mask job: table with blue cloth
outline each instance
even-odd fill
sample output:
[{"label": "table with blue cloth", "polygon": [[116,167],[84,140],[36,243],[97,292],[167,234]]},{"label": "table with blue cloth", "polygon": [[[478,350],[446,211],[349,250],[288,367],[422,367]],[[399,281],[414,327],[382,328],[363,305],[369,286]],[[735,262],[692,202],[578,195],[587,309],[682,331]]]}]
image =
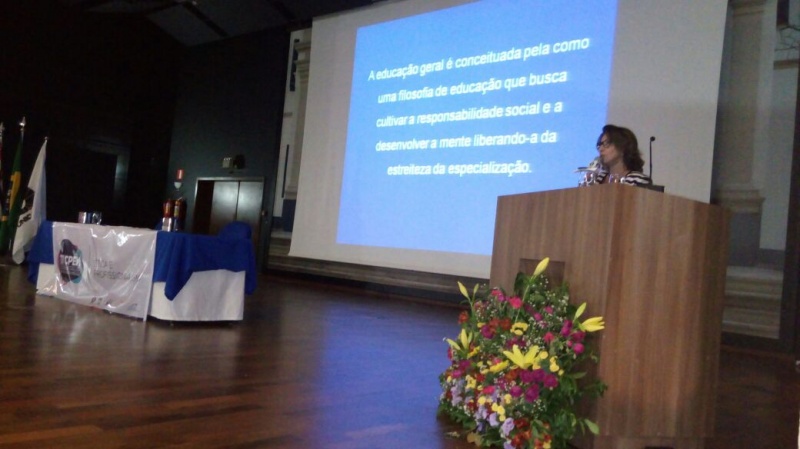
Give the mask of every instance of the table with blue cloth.
[{"label": "table with blue cloth", "polygon": [[[255,291],[257,278],[253,245],[249,238],[200,235],[178,232],[167,232],[159,231],[156,240],[153,280],[154,284],[163,283],[163,295],[169,300],[176,300],[193,275],[222,270],[234,273],[244,273],[244,293],[251,294]],[[28,280],[36,285],[41,264],[54,264],[53,243],[53,222],[46,221],[41,224],[27,259],[29,264]]]}]

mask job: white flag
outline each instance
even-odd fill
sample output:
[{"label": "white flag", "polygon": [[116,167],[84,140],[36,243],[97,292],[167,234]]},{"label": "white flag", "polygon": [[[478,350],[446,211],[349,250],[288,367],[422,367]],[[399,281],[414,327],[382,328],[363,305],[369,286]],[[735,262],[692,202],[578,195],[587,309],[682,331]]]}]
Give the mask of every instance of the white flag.
[{"label": "white flag", "polygon": [[23,193],[21,206],[16,233],[13,243],[12,256],[15,263],[20,264],[25,260],[25,253],[29,251],[42,221],[46,219],[46,187],[45,164],[47,139],[45,139],[37,158],[29,181],[27,190]]}]

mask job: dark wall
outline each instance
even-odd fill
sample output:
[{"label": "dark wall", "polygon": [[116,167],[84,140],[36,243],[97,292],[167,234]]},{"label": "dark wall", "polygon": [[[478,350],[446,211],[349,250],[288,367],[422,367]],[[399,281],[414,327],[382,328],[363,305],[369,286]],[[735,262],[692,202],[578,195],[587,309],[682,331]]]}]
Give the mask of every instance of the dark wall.
[{"label": "dark wall", "polygon": [[185,50],[170,37],[146,20],[125,15],[76,13],[51,0],[31,0],[22,2],[5,2],[0,12],[3,18],[0,28],[0,119],[6,127],[2,159],[4,173],[3,180],[6,184],[19,136],[18,122],[25,115],[27,122],[24,142],[22,171],[25,184],[45,136],[49,136],[47,169],[48,181],[47,216],[53,220],[74,221],[79,210],[102,210],[105,223],[151,227],[160,215],[160,206],[168,167],[172,122],[181,59]]},{"label": "dark wall", "polygon": [[[261,228],[268,229],[276,179],[289,44],[289,33],[283,30],[261,32],[191,49],[181,72],[180,87],[176,109],[170,161],[170,177],[166,185],[166,192],[173,192],[172,179],[178,168],[184,169],[183,193],[189,200],[187,212],[187,229],[191,230],[195,191],[198,178],[251,177],[264,177],[264,203],[267,214]],[[227,169],[222,167],[223,158],[235,155],[244,155],[244,169]],[[267,250],[262,238],[260,256]],[[260,232],[267,238],[268,232]]]},{"label": "dark wall", "polygon": [[[76,12],[53,0],[28,0],[4,3],[0,10],[0,117],[6,127],[2,158],[3,180],[7,184],[19,134],[18,123],[23,115],[27,120],[22,163],[23,182],[26,182],[45,136],[49,136],[47,170],[47,218],[55,221],[75,221],[79,210],[101,210],[106,224],[153,228],[160,219],[163,199],[173,192],[172,182],[177,168],[185,169],[184,191],[189,201],[188,217],[190,226],[197,177],[260,177],[265,180],[264,204],[272,206],[282,118],[289,35],[284,29],[261,32],[189,49],[183,47],[145,18],[123,14],[97,14]],[[221,168],[224,156],[244,155],[245,168],[232,171]],[[271,207],[267,207],[266,226],[271,222]]]}]

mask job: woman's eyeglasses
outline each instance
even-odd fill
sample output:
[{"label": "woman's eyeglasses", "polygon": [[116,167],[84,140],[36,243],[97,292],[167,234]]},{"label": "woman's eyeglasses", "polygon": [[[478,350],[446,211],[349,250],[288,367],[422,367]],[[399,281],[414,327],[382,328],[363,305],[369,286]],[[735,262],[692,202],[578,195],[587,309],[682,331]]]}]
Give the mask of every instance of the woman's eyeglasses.
[{"label": "woman's eyeglasses", "polygon": [[611,144],[612,146],[612,142],[608,140],[606,140],[598,142],[596,146],[597,150],[599,150],[602,148],[608,148]]}]

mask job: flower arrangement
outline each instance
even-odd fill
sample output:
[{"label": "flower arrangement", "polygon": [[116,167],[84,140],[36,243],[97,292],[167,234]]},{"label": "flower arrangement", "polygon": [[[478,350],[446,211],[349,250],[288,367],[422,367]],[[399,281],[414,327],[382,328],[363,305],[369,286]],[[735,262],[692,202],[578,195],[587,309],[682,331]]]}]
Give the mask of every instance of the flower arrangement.
[{"label": "flower arrangement", "polygon": [[566,449],[568,440],[587,430],[597,434],[598,426],[590,420],[577,416],[576,403],[584,396],[600,397],[607,386],[600,381],[584,379],[587,363],[597,363],[598,359],[587,345],[588,334],[605,328],[602,316],[580,320],[587,304],[576,307],[570,303],[567,285],[551,289],[544,273],[550,259],[544,259],[530,277],[521,272],[517,277],[513,296],[508,296],[502,289],[476,285],[471,294],[460,282],[459,289],[469,302],[469,310],[460,314],[461,331],[457,340],[447,339],[450,365],[439,377],[442,389],[438,411],[464,426],[467,439],[479,446],[509,449]]}]

